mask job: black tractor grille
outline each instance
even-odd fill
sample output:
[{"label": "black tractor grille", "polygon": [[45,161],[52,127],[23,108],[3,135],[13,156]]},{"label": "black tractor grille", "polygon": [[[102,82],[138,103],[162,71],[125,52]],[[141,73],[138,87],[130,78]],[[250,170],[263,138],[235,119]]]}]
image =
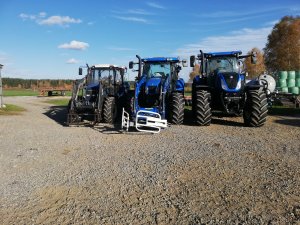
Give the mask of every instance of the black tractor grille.
[{"label": "black tractor grille", "polygon": [[155,86],[148,86],[148,94],[157,94],[159,93],[156,93],[157,87]]},{"label": "black tractor grille", "polygon": [[228,88],[233,89],[235,89],[237,85],[239,79],[239,75],[236,73],[222,73],[223,76],[227,84]]}]

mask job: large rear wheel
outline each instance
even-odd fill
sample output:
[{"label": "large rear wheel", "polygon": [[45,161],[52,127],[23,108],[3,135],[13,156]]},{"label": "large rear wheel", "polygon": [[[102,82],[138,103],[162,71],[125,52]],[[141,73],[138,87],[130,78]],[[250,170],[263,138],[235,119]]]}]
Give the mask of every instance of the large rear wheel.
[{"label": "large rear wheel", "polygon": [[245,105],[243,114],[244,122],[246,126],[255,127],[259,127],[264,125],[265,124],[268,111],[268,104],[266,95],[263,91],[259,90],[253,90],[247,92],[247,97]]},{"label": "large rear wheel", "polygon": [[193,100],[193,111],[195,119],[197,125],[204,126],[209,126],[211,122],[211,119],[212,115],[210,103],[209,101],[210,97],[210,93],[204,90],[199,90],[194,93],[193,98],[196,98],[194,99]]},{"label": "large rear wheel", "polygon": [[169,117],[171,123],[179,125],[183,123],[184,115],[184,108],[185,104],[183,95],[182,93],[178,93],[176,92],[177,93],[172,93],[170,101],[170,107],[169,105],[170,113]]},{"label": "large rear wheel", "polygon": [[103,119],[105,123],[110,123],[110,124],[114,123],[115,120],[117,115],[117,109],[115,101],[115,97],[107,97],[104,102],[103,109]]}]

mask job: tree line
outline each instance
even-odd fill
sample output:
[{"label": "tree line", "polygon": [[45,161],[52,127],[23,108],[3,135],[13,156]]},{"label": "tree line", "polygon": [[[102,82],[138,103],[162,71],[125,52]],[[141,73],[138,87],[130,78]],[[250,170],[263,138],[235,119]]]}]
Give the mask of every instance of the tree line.
[{"label": "tree line", "polygon": [[50,87],[61,87],[68,88],[72,85],[73,81],[74,80],[66,79],[53,79],[55,80],[49,79],[30,79],[12,78],[2,78],[2,84],[4,88],[11,88],[34,89]]},{"label": "tree line", "polygon": [[[248,74],[249,79],[254,78],[265,72],[269,74],[273,74],[279,71],[291,71],[295,70],[296,71],[300,70],[300,16],[292,17],[294,16],[285,16],[276,24],[274,26],[271,32],[268,36],[268,39],[265,48],[261,50],[254,46],[248,53],[255,52],[257,53],[257,64],[251,64],[250,58],[245,59],[245,70]],[[200,73],[200,67],[198,66],[193,68],[193,71],[189,75],[190,81],[192,81],[195,76]]]}]

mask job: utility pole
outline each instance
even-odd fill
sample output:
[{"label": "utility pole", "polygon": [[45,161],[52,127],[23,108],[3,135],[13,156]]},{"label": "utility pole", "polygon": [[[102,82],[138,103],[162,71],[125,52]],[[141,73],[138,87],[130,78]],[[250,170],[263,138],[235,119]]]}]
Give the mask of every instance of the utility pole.
[{"label": "utility pole", "polygon": [[4,106],[3,102],[3,98],[2,83],[1,70],[2,70],[3,66],[4,65],[0,64],[0,108],[3,108]]}]

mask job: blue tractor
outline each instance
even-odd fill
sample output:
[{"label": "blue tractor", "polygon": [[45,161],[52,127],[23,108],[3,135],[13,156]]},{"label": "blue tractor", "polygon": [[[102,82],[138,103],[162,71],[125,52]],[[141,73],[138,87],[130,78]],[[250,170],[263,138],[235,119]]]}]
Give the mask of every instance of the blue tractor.
[{"label": "blue tractor", "polygon": [[151,132],[153,133],[160,132],[161,128],[167,127],[167,122],[175,124],[182,124],[184,116],[184,81],[178,75],[181,69],[180,62],[183,66],[187,66],[185,60],[180,61],[180,59],[176,57],[166,57],[142,58],[137,55],[138,62],[134,63],[133,61],[129,62],[129,68],[132,69],[136,63],[139,67],[135,71],[139,74],[136,78],[135,89],[129,93],[127,100],[127,104],[124,108],[122,120],[122,128],[128,130],[129,126],[134,126],[139,131]]},{"label": "blue tractor", "polygon": [[192,86],[192,109],[196,124],[203,126],[210,125],[213,111],[219,111],[219,112],[231,115],[243,115],[245,126],[258,127],[265,124],[268,110],[267,93],[267,83],[263,83],[257,79],[250,82],[246,82],[246,75],[244,69],[243,59],[251,56],[251,61],[254,65],[256,62],[256,53],[254,52],[248,55],[242,55],[242,51],[204,53],[200,49],[200,53],[197,57],[193,56],[190,57],[190,63],[192,68],[197,59],[200,63],[200,74],[194,78]]},{"label": "blue tractor", "polygon": [[[87,70],[87,74],[84,78],[76,80],[73,85],[72,97],[69,102],[68,109],[67,125],[77,125],[86,121],[90,122],[94,125],[101,122],[109,123],[113,123],[116,121],[118,113],[122,110],[121,104],[123,103],[125,94],[128,89],[124,80],[124,74],[128,68],[107,64],[98,64],[90,67],[88,65],[85,67]],[[83,75],[83,67],[79,67],[79,75]]]}]

